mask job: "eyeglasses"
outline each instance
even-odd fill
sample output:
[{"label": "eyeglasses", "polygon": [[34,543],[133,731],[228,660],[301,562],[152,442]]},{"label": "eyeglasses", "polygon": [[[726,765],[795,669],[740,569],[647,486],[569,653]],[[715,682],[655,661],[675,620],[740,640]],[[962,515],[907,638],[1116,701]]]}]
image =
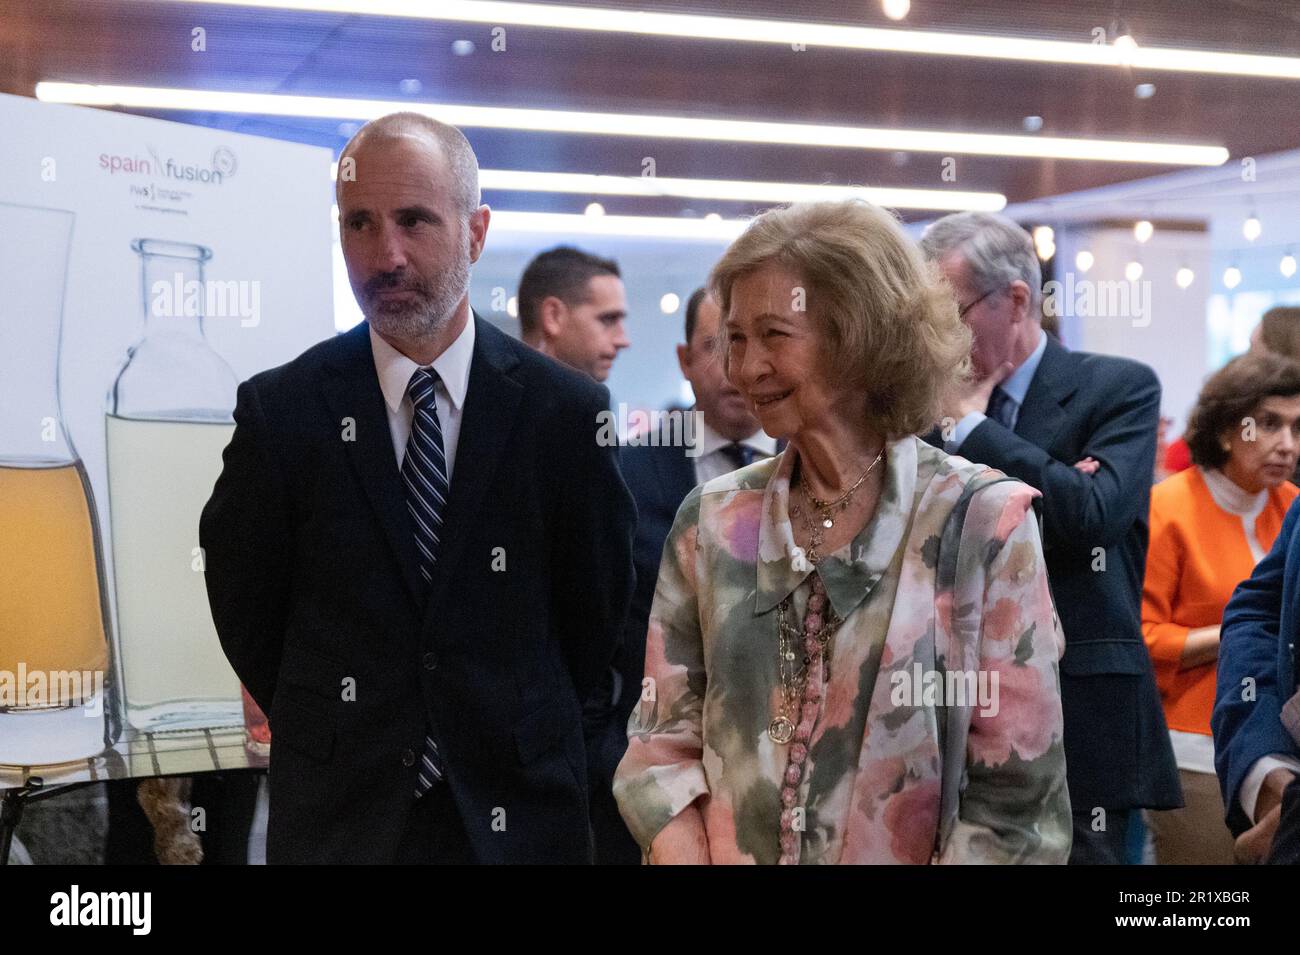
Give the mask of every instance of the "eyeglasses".
[{"label": "eyeglasses", "polygon": [[959,307],[959,318],[964,318],[968,312],[981,302],[1001,289],[996,288],[986,292],[968,304]]}]

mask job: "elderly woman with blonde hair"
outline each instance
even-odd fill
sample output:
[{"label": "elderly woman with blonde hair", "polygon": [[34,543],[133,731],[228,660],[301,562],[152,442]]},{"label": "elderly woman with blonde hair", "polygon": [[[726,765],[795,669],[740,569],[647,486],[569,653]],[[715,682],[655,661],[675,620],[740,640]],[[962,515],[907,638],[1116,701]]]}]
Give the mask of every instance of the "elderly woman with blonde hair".
[{"label": "elderly woman with blonde hair", "polygon": [[647,635],[646,680],[614,786],[621,813],[651,863],[1064,863],[1071,840],[1057,667],[1063,639],[1048,586],[1030,486],[936,449],[916,437],[938,419],[941,393],[968,372],[970,340],[949,291],[889,213],[860,201],[784,207],[756,218],[715,267],[709,285],[723,312],[722,357],[729,380],[748,398],[767,433],[788,440],[784,453],[701,485],[684,500],[665,546]]}]

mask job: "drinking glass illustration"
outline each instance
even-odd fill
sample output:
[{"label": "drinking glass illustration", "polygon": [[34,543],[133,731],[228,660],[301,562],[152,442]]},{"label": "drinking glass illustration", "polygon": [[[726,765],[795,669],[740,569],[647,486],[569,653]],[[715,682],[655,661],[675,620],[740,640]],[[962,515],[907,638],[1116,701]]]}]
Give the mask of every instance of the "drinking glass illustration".
[{"label": "drinking glass illustration", "polygon": [[110,692],[109,621],[98,520],[90,482],[64,422],[59,390],[59,367],[65,287],[75,215],[69,211],[0,203],[0,763],[19,766],[52,764],[94,757],[115,741],[119,727]]},{"label": "drinking glass illustration", "polygon": [[137,728],[150,731],[243,725],[241,687],[221,648],[209,612],[198,533],[200,515],[221,470],[221,455],[234,430],[233,413],[238,382],[230,366],[210,347],[204,332],[206,289],[204,266],[213,253],[202,245],[138,238],[131,246],[140,256],[144,323],[141,337],[132,347],[107,396],[106,433],[115,590],[117,601],[117,656],[127,720]]}]

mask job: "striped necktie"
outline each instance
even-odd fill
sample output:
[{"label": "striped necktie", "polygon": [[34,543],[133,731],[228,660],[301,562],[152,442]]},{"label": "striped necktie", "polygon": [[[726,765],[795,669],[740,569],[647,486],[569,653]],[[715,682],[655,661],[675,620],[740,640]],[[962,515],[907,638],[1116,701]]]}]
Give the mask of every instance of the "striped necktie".
[{"label": "striped necktie", "polygon": [[719,449],[732,465],[734,470],[745,467],[754,462],[761,453],[750,447],[739,443],[734,442],[723,446]]},{"label": "striped necktie", "polygon": [[[431,580],[433,564],[436,560],[449,487],[442,432],[434,397],[438,376],[432,369],[416,368],[406,389],[414,408],[412,427],[401,469],[409,510],[413,523],[417,547],[420,553],[420,573],[427,585]],[[429,790],[435,781],[442,779],[442,763],[435,739],[426,733],[424,751],[421,756],[415,795],[419,797]]]},{"label": "striped necktie", "polygon": [[1000,386],[995,386],[988,402],[986,415],[1010,430],[1014,429],[1016,414],[1018,407],[1016,401]]}]

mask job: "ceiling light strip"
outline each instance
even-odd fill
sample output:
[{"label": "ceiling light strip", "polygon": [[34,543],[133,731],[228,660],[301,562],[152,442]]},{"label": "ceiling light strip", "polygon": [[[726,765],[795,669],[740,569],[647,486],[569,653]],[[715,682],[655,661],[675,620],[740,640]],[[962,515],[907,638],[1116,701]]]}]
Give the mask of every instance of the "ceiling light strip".
[{"label": "ceiling light strip", "polygon": [[1126,47],[1106,43],[827,24],[804,22],[625,10],[540,3],[500,2],[496,0],[462,0],[433,3],[421,0],[179,0],[196,4],[395,17],[503,26],[507,25],[680,38],[837,48],[842,49],[1109,67],[1300,80],[1300,58],[1191,49],[1138,46]]},{"label": "ceiling light strip", "polygon": [[568,111],[218,91],[42,82],[37,84],[36,96],[43,101],[148,109],[367,120],[400,110],[418,111],[457,126],[566,133],[881,150],[1138,163],[1164,165],[1220,165],[1228,159],[1228,151],[1221,146],[1172,144],[1133,141],[1009,135],[803,124],[669,116]]}]

